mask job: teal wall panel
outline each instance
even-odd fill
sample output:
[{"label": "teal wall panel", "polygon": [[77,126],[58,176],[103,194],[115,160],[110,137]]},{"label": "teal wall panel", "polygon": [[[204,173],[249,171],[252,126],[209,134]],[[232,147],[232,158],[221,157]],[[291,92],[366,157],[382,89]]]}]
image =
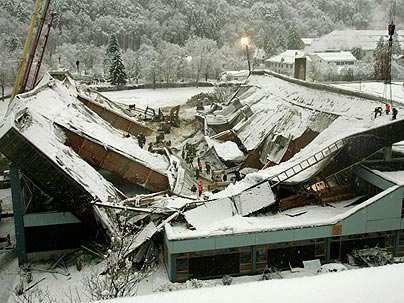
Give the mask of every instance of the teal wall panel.
[{"label": "teal wall panel", "polygon": [[390,193],[390,194],[373,204],[368,207],[367,206],[368,220],[374,220],[386,218],[393,218],[401,216],[401,201],[402,199],[401,190]]},{"label": "teal wall panel", "polygon": [[282,230],[269,232],[257,233],[256,236],[256,245],[263,245],[273,243],[277,243],[284,242],[293,241],[294,237],[294,230],[290,229],[291,230]]},{"label": "teal wall panel", "polygon": [[368,233],[385,231],[396,230],[400,229],[401,223],[401,219],[399,218],[388,218],[390,219],[370,220],[367,223],[367,231]]},{"label": "teal wall panel", "polygon": [[367,213],[366,208],[357,212],[351,216],[345,219],[341,222],[342,226],[342,235],[351,235],[361,233],[366,233],[367,221]]},{"label": "teal wall panel", "polygon": [[215,245],[216,249],[223,249],[235,247],[240,247],[251,246],[255,245],[256,241],[256,234],[252,233],[251,234],[247,234],[229,235],[218,237],[215,238]]},{"label": "teal wall panel", "polygon": [[320,227],[303,228],[294,230],[294,241],[306,240],[311,239],[315,239],[329,237],[331,236],[331,230],[330,226],[318,226]]},{"label": "teal wall panel", "polygon": [[172,241],[173,245],[172,245],[170,253],[174,254],[177,253],[192,252],[208,250],[215,250],[216,248],[215,244],[215,240],[214,236],[209,238],[193,239],[184,240],[180,241]]}]

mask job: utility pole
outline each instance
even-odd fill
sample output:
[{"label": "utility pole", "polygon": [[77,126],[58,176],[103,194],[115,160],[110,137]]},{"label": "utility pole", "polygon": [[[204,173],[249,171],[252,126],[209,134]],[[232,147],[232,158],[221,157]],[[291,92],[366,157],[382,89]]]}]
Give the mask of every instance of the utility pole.
[{"label": "utility pole", "polygon": [[249,47],[250,39],[246,36],[241,38],[241,45],[244,46],[245,46],[246,55],[248,64],[249,76],[251,73],[251,64],[250,60]]},{"label": "utility pole", "polygon": [[5,71],[1,72],[1,81],[0,79],[1,85],[2,97],[1,101],[5,101],[5,72],[3,72]]},{"label": "utility pole", "polygon": [[247,43],[246,46],[246,52],[248,64],[249,74],[251,74],[251,64],[250,60],[249,47]]}]

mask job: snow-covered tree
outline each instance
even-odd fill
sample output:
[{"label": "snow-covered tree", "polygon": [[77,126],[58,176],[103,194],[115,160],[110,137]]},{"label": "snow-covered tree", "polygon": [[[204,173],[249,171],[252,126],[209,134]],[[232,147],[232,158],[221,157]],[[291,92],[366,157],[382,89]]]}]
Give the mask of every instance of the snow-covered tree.
[{"label": "snow-covered tree", "polygon": [[109,82],[113,85],[125,85],[127,82],[127,77],[128,79],[125,69],[125,67],[122,61],[122,58],[120,50],[119,51],[115,53],[113,58],[112,58],[110,67],[109,72]]},{"label": "snow-covered tree", "polygon": [[290,50],[295,50],[302,49],[302,42],[297,32],[297,30],[295,26],[291,26],[289,29],[289,30],[287,38],[287,48]]},{"label": "snow-covered tree", "polygon": [[113,35],[110,36],[109,42],[105,53],[104,60],[104,73],[107,77],[108,78],[112,63],[117,53],[120,53],[120,49],[117,37],[114,33]]},{"label": "snow-covered tree", "polygon": [[194,37],[189,39],[186,43],[185,48],[188,54],[191,59],[190,63],[194,77],[196,83],[199,83],[201,76],[205,75],[206,78],[213,69],[214,56],[218,50],[216,42],[210,39],[197,37]]},{"label": "snow-covered tree", "polygon": [[139,52],[138,50],[140,60],[142,77],[148,82],[152,82],[155,88],[155,86],[160,77],[160,56],[159,54],[152,45],[144,43],[140,47]]},{"label": "snow-covered tree", "polygon": [[130,49],[128,49],[123,55],[123,61],[126,68],[129,80],[133,80],[137,83],[139,83],[139,81],[142,75],[141,74],[141,64],[140,55],[138,51],[134,51]]}]

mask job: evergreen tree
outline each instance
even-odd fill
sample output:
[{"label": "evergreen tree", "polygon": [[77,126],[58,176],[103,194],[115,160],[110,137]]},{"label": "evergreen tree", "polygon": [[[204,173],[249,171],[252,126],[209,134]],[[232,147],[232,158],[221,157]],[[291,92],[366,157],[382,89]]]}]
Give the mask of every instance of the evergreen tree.
[{"label": "evergreen tree", "polygon": [[300,38],[298,34],[295,26],[291,26],[287,37],[287,48],[290,50],[295,50],[302,49],[302,43]]},{"label": "evergreen tree", "polygon": [[119,51],[114,54],[109,71],[109,82],[113,85],[122,85],[126,84],[127,80],[127,75],[125,71],[125,67],[122,61],[121,52]]},{"label": "evergreen tree", "polygon": [[120,49],[118,41],[116,35],[111,35],[110,37],[108,46],[105,53],[104,60],[104,73],[107,78],[109,78],[109,74],[110,70],[113,60],[116,56],[116,54],[120,52]]}]

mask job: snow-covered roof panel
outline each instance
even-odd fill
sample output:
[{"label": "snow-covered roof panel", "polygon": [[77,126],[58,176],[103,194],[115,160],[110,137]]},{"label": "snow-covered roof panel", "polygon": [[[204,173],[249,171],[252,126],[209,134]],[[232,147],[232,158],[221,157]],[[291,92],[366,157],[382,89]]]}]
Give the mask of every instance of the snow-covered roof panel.
[{"label": "snow-covered roof panel", "polygon": [[209,147],[214,149],[219,158],[225,161],[229,161],[238,162],[242,161],[246,158],[245,157],[242,151],[238,148],[237,144],[231,141],[223,142],[207,137],[205,137]]},{"label": "snow-covered roof panel", "polygon": [[33,91],[17,96],[10,105],[7,114],[6,118],[2,123],[0,132],[2,136],[13,127],[20,133],[32,144],[58,166],[86,189],[94,198],[103,201],[116,200],[118,195],[114,186],[103,178],[99,173],[64,144],[65,138],[63,133],[54,123],[55,119],[60,115],[75,109],[68,103],[61,102],[63,96],[70,96],[68,89],[61,82],[53,79],[48,74]]},{"label": "snow-covered roof panel", "polygon": [[341,51],[343,52],[320,52],[312,54],[312,56],[316,56],[323,60],[327,62],[356,62],[357,60],[353,55],[351,52]]}]

